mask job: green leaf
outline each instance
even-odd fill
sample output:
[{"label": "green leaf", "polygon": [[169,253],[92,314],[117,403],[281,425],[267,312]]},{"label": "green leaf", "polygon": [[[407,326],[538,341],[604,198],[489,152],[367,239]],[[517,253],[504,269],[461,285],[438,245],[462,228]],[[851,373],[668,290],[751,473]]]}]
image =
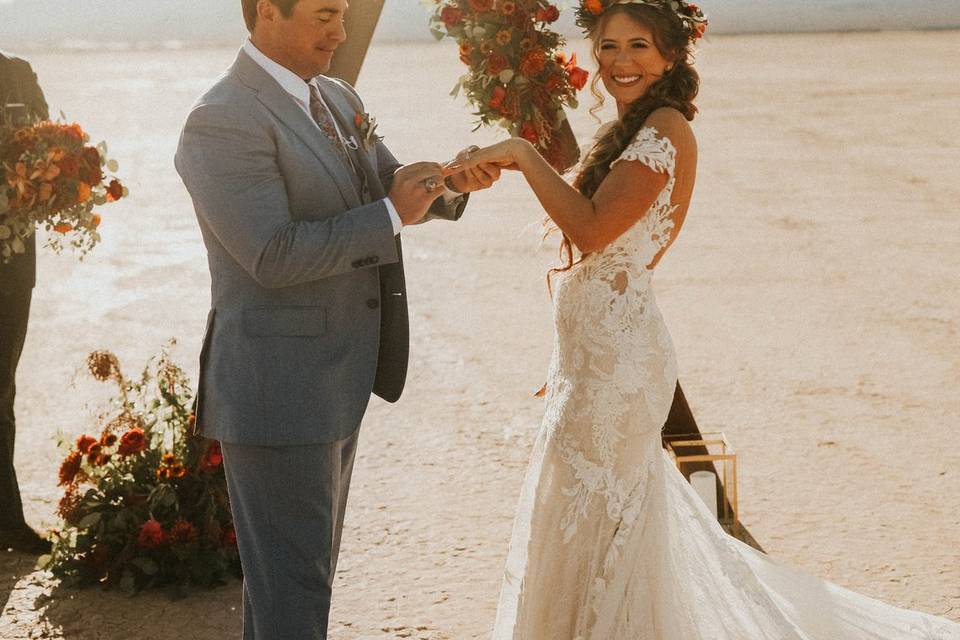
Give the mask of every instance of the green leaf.
[{"label": "green leaf", "polygon": [[46,554],[40,556],[37,561],[36,567],[41,570],[46,570],[51,565],[53,558],[52,554]]},{"label": "green leaf", "polygon": [[431,28],[430,31],[436,40],[442,40],[446,35],[446,34],[438,29],[434,28]]},{"label": "green leaf", "polygon": [[88,514],[79,522],[78,527],[80,529],[90,529],[96,526],[100,523],[102,516],[101,512],[93,512]]},{"label": "green leaf", "polygon": [[146,575],[151,576],[156,575],[159,571],[159,566],[153,559],[146,557],[139,557],[132,560],[131,564],[138,568]]}]

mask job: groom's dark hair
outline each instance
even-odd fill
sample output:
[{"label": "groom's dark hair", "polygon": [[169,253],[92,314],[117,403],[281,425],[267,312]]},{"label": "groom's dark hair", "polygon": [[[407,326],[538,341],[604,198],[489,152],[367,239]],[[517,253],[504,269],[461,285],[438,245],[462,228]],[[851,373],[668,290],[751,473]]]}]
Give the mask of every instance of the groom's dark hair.
[{"label": "groom's dark hair", "polygon": [[[241,0],[242,7],[244,18],[248,31],[252,33],[254,29],[257,19],[257,5],[259,0]],[[284,17],[290,17],[294,7],[299,0],[268,0],[273,4],[278,7]]]}]

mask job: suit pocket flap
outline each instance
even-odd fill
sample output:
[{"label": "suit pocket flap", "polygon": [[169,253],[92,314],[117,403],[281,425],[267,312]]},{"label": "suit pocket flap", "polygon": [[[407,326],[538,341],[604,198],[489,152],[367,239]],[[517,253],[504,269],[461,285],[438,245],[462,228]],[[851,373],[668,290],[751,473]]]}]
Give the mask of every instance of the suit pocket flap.
[{"label": "suit pocket flap", "polygon": [[244,330],[247,335],[257,337],[283,336],[290,337],[313,337],[322,335],[325,331],[326,314],[324,307],[259,307],[245,310],[243,318]]}]

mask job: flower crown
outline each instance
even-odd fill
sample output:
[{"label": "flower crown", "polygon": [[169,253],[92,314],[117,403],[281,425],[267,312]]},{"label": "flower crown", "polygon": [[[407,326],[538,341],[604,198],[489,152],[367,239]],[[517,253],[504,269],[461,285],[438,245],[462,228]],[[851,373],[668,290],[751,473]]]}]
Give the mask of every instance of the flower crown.
[{"label": "flower crown", "polygon": [[664,10],[671,11],[679,18],[690,41],[694,42],[702,37],[708,25],[708,21],[699,7],[695,4],[689,3],[684,0],[582,0],[576,12],[576,23],[589,35],[594,29],[599,20],[606,11],[614,5],[629,4],[647,5]]}]

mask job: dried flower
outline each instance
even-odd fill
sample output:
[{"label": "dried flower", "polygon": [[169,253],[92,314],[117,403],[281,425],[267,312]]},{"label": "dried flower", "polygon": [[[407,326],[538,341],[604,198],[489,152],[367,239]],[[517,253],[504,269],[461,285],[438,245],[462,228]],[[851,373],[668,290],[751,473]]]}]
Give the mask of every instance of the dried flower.
[{"label": "dried flower", "polygon": [[120,369],[117,357],[112,353],[108,351],[94,351],[89,355],[87,360],[88,368],[96,380],[100,381],[104,381],[112,377],[119,375]]}]

